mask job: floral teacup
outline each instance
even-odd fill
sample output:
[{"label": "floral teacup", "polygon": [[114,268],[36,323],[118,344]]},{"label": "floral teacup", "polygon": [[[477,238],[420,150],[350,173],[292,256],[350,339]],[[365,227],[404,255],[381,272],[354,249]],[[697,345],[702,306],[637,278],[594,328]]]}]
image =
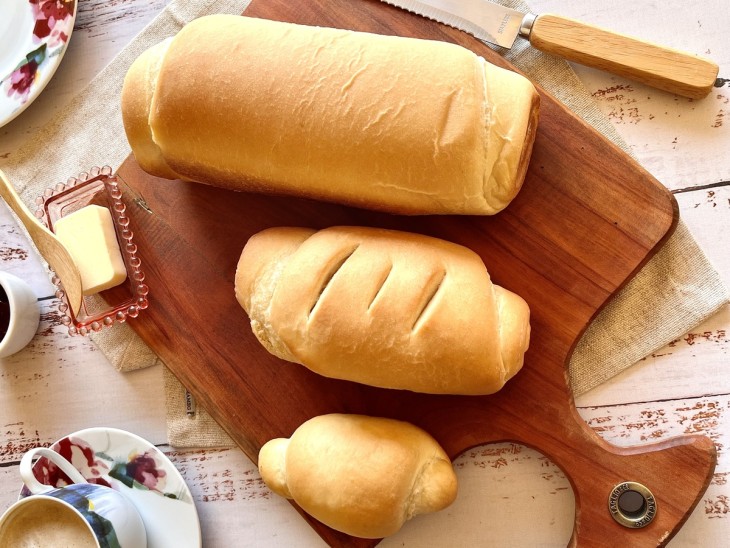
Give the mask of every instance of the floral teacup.
[{"label": "floral teacup", "polygon": [[[31,495],[13,504],[0,518],[0,546],[35,546],[38,540],[58,546],[77,546],[93,548],[145,548],[148,544],[142,519],[133,504],[119,492],[102,485],[87,483],[84,477],[62,456],[48,448],[35,448],[25,454],[20,465],[20,474]],[[64,487],[54,488],[39,482],[33,474],[33,458],[41,456],[56,464],[73,483]]]}]

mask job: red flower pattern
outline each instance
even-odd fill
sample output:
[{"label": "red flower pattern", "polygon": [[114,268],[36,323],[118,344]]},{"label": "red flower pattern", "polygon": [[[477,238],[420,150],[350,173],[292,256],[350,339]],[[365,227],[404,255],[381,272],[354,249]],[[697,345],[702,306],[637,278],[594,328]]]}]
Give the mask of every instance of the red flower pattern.
[{"label": "red flower pattern", "polygon": [[71,19],[74,13],[74,0],[29,0],[32,7],[35,21],[34,32],[34,37],[39,40],[50,37],[49,46],[55,46],[68,40],[67,26],[58,24]]},{"label": "red flower pattern", "polygon": [[166,482],[166,472],[158,467],[153,454],[145,453],[132,455],[127,463],[117,463],[109,475],[117,479],[131,483],[130,479],[147,488],[147,489],[161,492]]},{"label": "red flower pattern", "polygon": [[30,61],[22,65],[10,75],[10,86],[8,90],[8,95],[9,97],[16,94],[25,99],[28,95],[32,85],[36,77],[39,64],[34,60],[30,60]]},{"label": "red flower pattern", "polygon": [[[167,473],[156,459],[154,453],[147,451],[140,453],[130,453],[125,461],[115,460],[103,453],[95,453],[93,448],[83,439],[66,437],[53,446],[53,449],[71,463],[89,482],[113,488],[110,478],[118,481],[128,487],[149,490],[170,498],[177,498],[176,493],[166,493]],[[73,482],[54,463],[42,456],[33,467],[33,474],[40,483],[57,487],[67,485]],[[24,486],[22,490],[23,497],[30,495],[29,489]]]},{"label": "red flower pattern", "polygon": [[75,6],[74,0],[29,0],[35,22],[33,33],[33,41],[40,44],[39,48],[27,54],[22,63],[4,80],[8,83],[7,96],[12,97],[17,96],[22,104],[27,101],[41,65],[46,57],[46,50],[66,43],[70,35]]},{"label": "red flower pattern", "polygon": [[[96,458],[93,449],[84,441],[80,439],[63,438],[54,449],[84,475],[88,482],[111,487],[111,484],[102,477],[109,469],[104,461]],[[42,457],[33,468],[34,476],[42,483],[54,486],[69,485],[71,481],[54,463]]]}]

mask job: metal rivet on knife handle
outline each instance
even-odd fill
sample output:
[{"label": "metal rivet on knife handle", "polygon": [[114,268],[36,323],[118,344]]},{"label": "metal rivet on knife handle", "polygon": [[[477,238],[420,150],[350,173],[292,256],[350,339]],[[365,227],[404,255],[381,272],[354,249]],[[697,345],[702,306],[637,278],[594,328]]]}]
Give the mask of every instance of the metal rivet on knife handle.
[{"label": "metal rivet on knife handle", "polygon": [[659,89],[687,97],[697,99],[707,96],[713,88],[719,69],[718,65],[709,60],[603,29],[560,16],[545,14],[536,18],[529,33],[530,44],[540,50],[583,65],[603,70],[638,81]]},{"label": "metal rivet on knife handle", "polygon": [[537,17],[536,15],[529,13],[523,17],[519,30],[519,36],[529,40],[529,38],[532,28]]}]

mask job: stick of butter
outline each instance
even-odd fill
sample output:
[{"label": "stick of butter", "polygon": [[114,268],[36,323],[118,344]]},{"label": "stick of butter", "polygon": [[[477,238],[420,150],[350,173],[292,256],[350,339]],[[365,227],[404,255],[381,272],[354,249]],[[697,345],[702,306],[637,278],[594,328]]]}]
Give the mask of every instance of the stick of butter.
[{"label": "stick of butter", "polygon": [[126,269],[116,237],[112,216],[107,208],[97,205],[88,205],[56,221],[54,228],[55,234],[67,249],[77,266],[81,275],[83,294],[88,296],[121,284],[127,277]]}]

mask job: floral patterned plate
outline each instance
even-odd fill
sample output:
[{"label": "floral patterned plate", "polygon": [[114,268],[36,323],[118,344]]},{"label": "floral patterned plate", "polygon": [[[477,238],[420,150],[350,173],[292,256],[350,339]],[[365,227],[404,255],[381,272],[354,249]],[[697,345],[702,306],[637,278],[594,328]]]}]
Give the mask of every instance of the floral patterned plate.
[{"label": "floral patterned plate", "polygon": [[11,121],[30,105],[46,86],[60,63],[73,30],[77,8],[77,0],[0,0],[0,127]]},{"label": "floral patterned plate", "polygon": [[[55,442],[51,447],[72,463],[90,483],[102,484],[119,491],[128,497],[140,513],[146,529],[149,548],[200,548],[202,544],[199,518],[190,492],[183,478],[173,464],[162,452],[149,442],[140,437],[123,430],[99,427],[82,430],[69,435]],[[55,465],[44,458],[40,458],[33,467],[36,478],[43,483],[57,487],[66,485],[71,482]],[[31,494],[24,486],[19,494],[21,499]]]}]

